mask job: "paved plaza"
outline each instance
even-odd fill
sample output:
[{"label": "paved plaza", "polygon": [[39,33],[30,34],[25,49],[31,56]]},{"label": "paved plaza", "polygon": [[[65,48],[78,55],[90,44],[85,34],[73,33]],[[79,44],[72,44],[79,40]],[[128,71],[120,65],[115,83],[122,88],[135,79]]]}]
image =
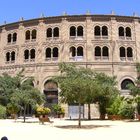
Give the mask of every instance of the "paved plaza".
[{"label": "paved plaza", "polygon": [[79,123],[78,122],[74,120],[54,119],[50,119],[54,121],[54,123],[53,124],[45,123],[44,125],[40,124],[39,123],[37,118],[31,119],[32,118],[28,119],[26,123],[23,123],[23,120],[19,119],[15,122],[14,120],[0,120],[0,138],[6,135],[9,139],[7,140],[45,140],[49,139],[54,140],[127,140],[140,139],[140,122],[136,121],[108,121],[110,120],[102,121],[97,120],[87,121],[82,121],[83,129],[79,129],[75,126]]}]

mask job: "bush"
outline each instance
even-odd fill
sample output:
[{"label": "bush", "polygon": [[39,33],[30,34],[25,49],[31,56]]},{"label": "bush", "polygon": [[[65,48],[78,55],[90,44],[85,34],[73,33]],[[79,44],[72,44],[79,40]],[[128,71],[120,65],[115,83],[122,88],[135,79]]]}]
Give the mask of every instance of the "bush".
[{"label": "bush", "polygon": [[2,119],[6,118],[6,107],[5,107],[1,105],[0,106],[0,119]]},{"label": "bush", "polygon": [[52,111],[50,109],[46,107],[38,106],[36,110],[37,115],[47,115]]},{"label": "bush", "polygon": [[60,105],[56,104],[52,106],[52,108],[55,114],[58,115],[62,115],[60,114],[64,115],[65,113],[64,107],[63,109]]},{"label": "bush", "polygon": [[134,118],[134,114],[135,108],[131,105],[133,104],[130,104],[125,101],[123,103],[122,101],[120,108],[119,107],[119,112],[118,112],[121,117],[125,119],[133,119]]},{"label": "bush", "polygon": [[18,105],[17,104],[9,103],[7,106],[6,111],[7,109],[7,113],[11,114],[9,115],[13,114],[17,114],[18,113],[20,109]]}]

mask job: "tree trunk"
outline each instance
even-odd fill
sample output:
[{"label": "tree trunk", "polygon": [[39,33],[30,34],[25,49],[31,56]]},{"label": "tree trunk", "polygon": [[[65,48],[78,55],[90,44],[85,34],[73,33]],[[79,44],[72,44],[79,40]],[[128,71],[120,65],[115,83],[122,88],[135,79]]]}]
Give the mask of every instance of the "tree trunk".
[{"label": "tree trunk", "polygon": [[24,122],[25,124],[26,116],[26,105],[24,105]]},{"label": "tree trunk", "polygon": [[90,108],[90,104],[88,104],[88,120],[91,120],[91,113]]},{"label": "tree trunk", "polygon": [[79,103],[79,116],[78,123],[78,127],[81,128],[81,103]]}]

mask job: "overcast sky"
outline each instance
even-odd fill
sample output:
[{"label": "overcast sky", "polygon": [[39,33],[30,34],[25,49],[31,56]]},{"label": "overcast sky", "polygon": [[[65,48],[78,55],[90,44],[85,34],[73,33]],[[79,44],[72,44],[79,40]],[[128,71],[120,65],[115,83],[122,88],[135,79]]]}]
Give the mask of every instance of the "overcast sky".
[{"label": "overcast sky", "polygon": [[0,24],[3,24],[5,20],[8,23],[19,21],[20,17],[24,17],[25,21],[27,19],[31,19],[40,17],[41,13],[44,13],[45,16],[52,16],[63,15],[61,14],[65,11],[69,15],[85,14],[87,10],[91,12],[91,14],[110,14],[112,10],[118,15],[129,15],[129,16],[133,15],[134,12],[138,14],[136,15],[140,15],[140,0],[1,0],[0,7]]}]

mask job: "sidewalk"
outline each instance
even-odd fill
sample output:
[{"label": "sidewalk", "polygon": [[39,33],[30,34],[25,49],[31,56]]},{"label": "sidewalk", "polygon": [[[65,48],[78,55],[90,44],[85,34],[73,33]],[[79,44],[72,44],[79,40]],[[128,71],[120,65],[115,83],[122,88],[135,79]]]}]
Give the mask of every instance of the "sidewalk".
[{"label": "sidewalk", "polygon": [[43,125],[39,124],[38,119],[36,118],[33,119],[29,119],[28,118],[27,123],[23,123],[23,120],[19,119],[15,122],[15,120],[0,120],[0,138],[5,135],[6,136],[11,140],[45,140],[49,139],[54,140],[87,140],[85,139],[92,140],[128,140],[139,139],[139,136],[140,122],[134,121],[136,122],[116,121],[100,121],[96,120],[88,121],[82,121],[82,125],[85,127],[81,129],[76,128],[78,121],[67,120],[59,119],[50,119],[55,122],[53,124],[45,123],[45,125]]}]

